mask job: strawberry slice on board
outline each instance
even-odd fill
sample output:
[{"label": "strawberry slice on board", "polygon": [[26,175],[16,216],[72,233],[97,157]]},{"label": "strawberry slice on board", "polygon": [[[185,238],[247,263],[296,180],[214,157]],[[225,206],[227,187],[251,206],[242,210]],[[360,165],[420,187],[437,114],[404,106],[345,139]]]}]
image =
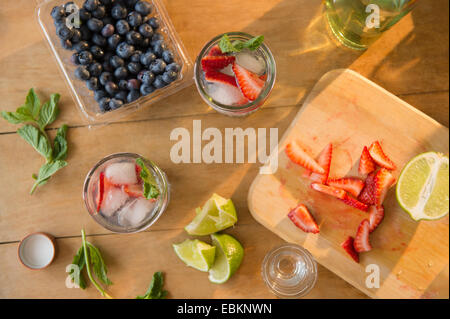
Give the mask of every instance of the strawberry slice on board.
[{"label": "strawberry slice on board", "polygon": [[360,158],[359,166],[358,170],[361,175],[366,175],[371,173],[376,170],[376,165],[371,156],[367,147],[365,146],[363,150],[362,154]]},{"label": "strawberry slice on board", "polygon": [[239,87],[244,96],[248,99],[252,101],[256,100],[260,94],[264,86],[265,81],[261,80],[257,75],[242,67],[236,63],[234,63],[232,68],[236,78]]},{"label": "strawberry slice on board", "polygon": [[307,169],[320,174],[324,174],[325,170],[309,155],[300,147],[297,141],[293,141],[286,145],[285,151],[290,160],[295,163]]},{"label": "strawberry slice on board", "polygon": [[370,227],[369,229],[371,234],[379,225],[380,225],[384,218],[385,213],[384,212],[384,207],[382,206],[370,206],[369,211],[370,216],[369,217]]},{"label": "strawberry slice on board", "polygon": [[382,168],[377,172],[377,173],[374,180],[375,184],[375,201],[376,205],[381,206],[384,201],[386,195],[390,187],[395,183],[396,179],[390,172],[389,170]]},{"label": "strawberry slice on board", "polygon": [[354,240],[354,245],[355,251],[359,253],[363,252],[367,252],[371,250],[373,248],[372,247],[369,240],[370,228],[370,223],[368,219],[364,219],[360,224],[358,228],[357,233]]},{"label": "strawberry slice on board", "polygon": [[347,194],[344,190],[337,188],[325,185],[318,183],[311,183],[311,188],[322,193],[332,196],[339,199],[344,200],[349,196]]},{"label": "strawberry slice on board", "polygon": [[371,172],[368,176],[365,181],[365,186],[358,198],[358,200],[368,205],[375,205],[376,201],[376,195],[375,193],[376,189],[375,180],[376,172]]},{"label": "strawberry slice on board", "polygon": [[347,194],[346,194],[345,198],[341,200],[346,204],[362,211],[367,212],[369,208],[369,206],[351,197]]},{"label": "strawberry slice on board", "polygon": [[232,76],[223,73],[215,70],[208,70],[205,74],[205,79],[209,82],[213,82],[220,83],[233,86],[237,88],[238,87],[236,81],[236,79]]},{"label": "strawberry slice on board", "polygon": [[207,56],[203,58],[202,58],[201,62],[202,66],[202,69],[206,72],[209,70],[217,70],[222,69],[229,65],[230,64],[234,63],[236,57],[232,56],[227,56],[223,55],[221,56]]},{"label": "strawberry slice on board", "polygon": [[391,170],[395,170],[396,166],[392,161],[384,152],[382,148],[380,143],[378,141],[374,141],[369,148],[369,152],[371,157],[375,163],[384,168]]},{"label": "strawberry slice on board", "polygon": [[301,204],[299,204],[299,205],[290,211],[288,215],[289,219],[299,228],[308,233],[312,233],[316,234],[320,232],[319,228],[313,217],[305,205]]},{"label": "strawberry slice on board", "polygon": [[102,206],[105,190],[105,176],[104,172],[101,172],[99,176],[97,188],[96,202],[97,208],[97,213],[100,212],[101,204]]},{"label": "strawberry slice on board", "polygon": [[364,181],[358,178],[354,178],[350,177],[351,178],[329,179],[328,178],[327,185],[342,189],[346,191],[355,197],[358,197],[365,185]]},{"label": "strawberry slice on board", "polygon": [[356,251],[354,247],[354,238],[350,236],[341,244],[341,246],[351,257],[355,262],[359,263],[359,255]]},{"label": "strawberry slice on board", "polygon": [[220,45],[217,45],[213,46],[210,50],[208,54],[208,56],[222,56],[224,55],[221,50],[219,46]]},{"label": "strawberry slice on board", "polygon": [[331,143],[329,143],[322,151],[319,156],[317,160],[317,163],[324,169],[325,173],[321,174],[317,173],[312,173],[310,176],[311,181],[320,183],[325,184],[328,178],[331,164],[332,155],[333,147]]}]

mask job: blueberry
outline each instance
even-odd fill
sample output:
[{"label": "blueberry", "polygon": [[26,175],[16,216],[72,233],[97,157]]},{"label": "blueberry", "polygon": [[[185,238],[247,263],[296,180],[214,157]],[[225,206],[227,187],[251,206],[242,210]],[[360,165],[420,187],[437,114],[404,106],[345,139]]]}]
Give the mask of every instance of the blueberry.
[{"label": "blueberry", "polygon": [[134,11],[132,11],[132,12],[128,14],[127,19],[128,22],[131,27],[137,27],[141,25],[142,23],[142,17],[138,12]]},{"label": "blueberry", "polygon": [[73,34],[73,30],[68,28],[65,24],[60,26],[59,26],[56,31],[59,38],[63,40],[67,40],[71,38]]},{"label": "blueberry", "polygon": [[82,39],[82,34],[80,30],[75,28],[73,30],[73,34],[71,40],[72,43],[77,43],[81,41]]},{"label": "blueberry", "polygon": [[94,98],[97,102],[101,102],[99,101],[101,100],[105,97],[107,97],[107,93],[103,90],[99,89],[101,90],[96,90],[94,93]]},{"label": "blueberry", "polygon": [[135,45],[139,45],[143,39],[141,34],[135,31],[131,31],[126,34],[126,40],[128,44]]},{"label": "blueberry", "polygon": [[61,45],[64,49],[69,50],[73,49],[72,48],[72,42],[69,40],[68,39],[66,40],[61,39]]},{"label": "blueberry", "polygon": [[131,90],[130,92],[129,90],[128,96],[127,94],[126,100],[129,104],[130,103],[136,100],[140,97],[140,95],[139,91],[135,90]]},{"label": "blueberry", "polygon": [[158,18],[154,17],[153,17],[148,20],[148,24],[155,30],[159,28],[160,27],[160,23]]},{"label": "blueberry", "polygon": [[141,70],[142,68],[140,63],[133,62],[129,62],[127,66],[128,71],[132,74],[138,74]]},{"label": "blueberry", "polygon": [[144,70],[140,72],[139,72],[137,76],[137,80],[141,82],[142,82],[144,73],[146,73],[144,72],[148,70]]},{"label": "blueberry", "polygon": [[143,54],[142,54],[140,58],[141,65],[142,64],[146,66],[148,66],[157,58],[156,55],[152,52],[147,52]]},{"label": "blueberry", "polygon": [[72,47],[78,52],[85,51],[85,50],[89,50],[89,44],[85,41],[81,41],[77,43]]},{"label": "blueberry", "polygon": [[92,16],[94,16],[96,18],[101,19],[105,16],[106,12],[106,10],[105,6],[99,6],[93,11],[92,12]]},{"label": "blueberry", "polygon": [[86,85],[90,91],[91,90],[94,91],[100,89],[100,84],[97,78],[95,77],[91,77],[90,79],[86,81]]},{"label": "blueberry", "polygon": [[80,63],[78,59],[78,54],[77,52],[73,54],[70,59],[71,63],[75,65],[79,65]]},{"label": "blueberry", "polygon": [[99,59],[103,58],[104,54],[104,52],[102,48],[98,46],[95,45],[91,47],[90,50],[92,54],[95,59]]},{"label": "blueberry", "polygon": [[106,46],[107,42],[106,38],[97,33],[94,33],[92,37],[92,42],[97,45],[101,47],[102,47]]},{"label": "blueberry", "polygon": [[83,5],[83,7],[87,10],[92,12],[93,11],[99,6],[99,1],[97,0],[86,0]]},{"label": "blueberry", "polygon": [[106,24],[101,31],[102,36],[108,38],[114,34],[115,29],[113,25],[111,24]]},{"label": "blueberry", "polygon": [[128,8],[133,9],[134,9],[135,5],[138,1],[139,0],[124,0],[125,3]]},{"label": "blueberry", "polygon": [[78,59],[80,63],[80,64],[85,65],[91,64],[93,61],[93,56],[91,52],[87,51],[83,51],[79,53]]},{"label": "blueberry", "polygon": [[91,31],[89,29],[86,25],[82,25],[79,29],[81,33],[81,40],[85,41],[89,41],[91,39],[92,35]]},{"label": "blueberry", "polygon": [[156,75],[155,81],[154,79],[153,85],[156,89],[160,89],[166,86],[167,84],[163,79],[162,75],[158,75],[157,77]]},{"label": "blueberry", "polygon": [[145,85],[145,84],[141,86],[140,89],[141,94],[145,96],[146,95],[150,94],[156,89],[151,85]]},{"label": "blueberry", "polygon": [[79,16],[81,21],[88,21],[92,16],[90,12],[84,8],[81,8],[79,11]]},{"label": "blueberry", "polygon": [[123,67],[119,67],[115,69],[114,74],[115,78],[120,79],[125,79],[128,75],[128,73],[127,68]]},{"label": "blueberry", "polygon": [[168,64],[172,63],[174,61],[174,57],[172,52],[169,50],[165,50],[164,52],[163,50],[162,56],[163,60]]},{"label": "blueberry", "polygon": [[168,65],[167,64],[166,71],[168,71],[179,72],[181,69],[180,65],[176,63],[172,63]]},{"label": "blueberry", "polygon": [[64,17],[58,20],[54,20],[54,24],[56,28],[56,29],[64,25],[66,25],[66,20],[68,20]]},{"label": "blueberry", "polygon": [[166,71],[162,76],[162,80],[168,84],[169,84],[176,80],[178,73],[173,71]]},{"label": "blueberry", "polygon": [[134,9],[139,13],[144,16],[146,16],[151,13],[152,9],[152,8],[151,4],[145,1],[138,1],[135,6]]},{"label": "blueberry", "polygon": [[121,90],[123,91],[120,91],[116,94],[115,94],[114,98],[122,101],[126,101],[127,95],[127,91]]},{"label": "blueberry", "polygon": [[121,39],[120,35],[116,34],[113,34],[113,35],[109,37],[107,41],[109,46],[111,49],[115,49],[119,43],[120,43],[122,39]]},{"label": "blueberry", "polygon": [[64,7],[60,6],[56,6],[52,9],[51,14],[51,15],[54,20],[58,20],[64,17],[65,16],[65,12]]},{"label": "blueberry", "polygon": [[148,38],[143,38],[140,44],[140,48],[144,49],[143,50],[147,49],[150,45],[150,39]]},{"label": "blueberry", "polygon": [[123,107],[123,101],[115,98],[114,98],[110,100],[109,105],[110,109],[113,110],[120,108],[122,105]]},{"label": "blueberry", "polygon": [[126,18],[127,14],[127,9],[119,4],[117,4],[113,6],[111,10],[111,15],[114,19],[118,20]]},{"label": "blueberry", "polygon": [[143,24],[139,26],[139,33],[145,38],[150,38],[152,37],[154,33],[152,27],[148,24]]},{"label": "blueberry", "polygon": [[119,81],[118,86],[120,90],[127,90],[128,88],[128,81],[123,79]]},{"label": "blueberry", "polygon": [[117,55],[125,59],[129,58],[134,52],[135,50],[134,46],[130,45],[125,42],[122,42],[117,46],[116,51]]},{"label": "blueberry", "polygon": [[99,107],[101,112],[106,112],[110,110],[110,105],[109,107],[110,99],[111,98],[105,97],[99,101]]},{"label": "blueberry", "polygon": [[109,61],[112,67],[114,68],[118,68],[124,66],[125,63],[123,59],[118,56],[115,55],[111,57]]},{"label": "blueberry", "polygon": [[116,30],[118,34],[123,35],[124,35],[130,31],[130,27],[127,21],[125,20],[119,20],[116,24]]},{"label": "blueberry", "polygon": [[140,59],[142,54],[142,51],[138,50],[134,50],[136,51],[130,56],[130,60],[131,62],[140,63]]},{"label": "blueberry", "polygon": [[166,64],[163,60],[159,59],[157,59],[151,63],[149,69],[152,72],[157,75],[163,73],[165,68],[166,68]]},{"label": "blueberry", "polygon": [[154,42],[152,46],[152,49],[155,54],[160,57],[162,56],[163,52],[167,49],[167,45],[164,42],[164,40],[159,40],[155,42]]},{"label": "blueberry", "polygon": [[140,81],[136,79],[129,79],[127,82],[127,89],[131,91],[134,90],[138,90],[140,86]]},{"label": "blueberry", "polygon": [[100,76],[103,70],[103,68],[101,64],[97,62],[95,62],[89,66],[89,71],[91,75],[96,77]]},{"label": "blueberry", "polygon": [[100,75],[99,80],[101,84],[106,86],[106,84],[112,81],[113,77],[111,73],[107,72],[104,72]]},{"label": "blueberry", "polygon": [[105,89],[109,94],[113,96],[114,95],[118,92],[119,88],[118,88],[117,84],[111,81],[110,81],[105,84]]},{"label": "blueberry", "polygon": [[149,86],[152,84],[155,78],[155,75],[151,72],[147,70],[146,71],[145,70],[141,76],[143,84]]},{"label": "blueberry", "polygon": [[90,30],[94,32],[100,32],[103,27],[103,21],[99,19],[95,18],[92,18],[87,21],[87,25],[89,29]]},{"label": "blueberry", "polygon": [[79,66],[75,71],[75,75],[78,79],[83,80],[88,80],[90,78],[90,74],[86,67],[84,66]]},{"label": "blueberry", "polygon": [[164,38],[162,34],[158,33],[154,33],[153,37],[152,38],[151,44],[153,45],[153,43],[158,41],[159,40],[163,40]]}]

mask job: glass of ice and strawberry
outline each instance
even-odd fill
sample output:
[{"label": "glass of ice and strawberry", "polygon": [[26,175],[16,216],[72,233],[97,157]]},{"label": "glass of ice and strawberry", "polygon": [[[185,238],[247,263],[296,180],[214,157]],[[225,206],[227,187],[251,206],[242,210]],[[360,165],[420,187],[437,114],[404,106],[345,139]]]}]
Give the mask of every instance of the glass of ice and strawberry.
[{"label": "glass of ice and strawberry", "polygon": [[264,36],[253,37],[247,34],[239,32],[231,32],[216,37],[206,44],[197,58],[195,68],[195,81],[200,94],[207,104],[216,110],[224,114],[234,116],[241,116],[246,115],[258,109],[268,97],[274,85],[276,76],[276,66],[274,58],[268,47],[264,43]]},{"label": "glass of ice and strawberry", "polygon": [[153,224],[166,209],[169,199],[169,185],[166,176],[162,170],[152,162],[137,154],[131,153],[119,153],[105,157],[91,169],[86,178],[84,185],[83,196],[87,210],[97,223],[109,230],[120,233],[129,233],[141,231]]}]

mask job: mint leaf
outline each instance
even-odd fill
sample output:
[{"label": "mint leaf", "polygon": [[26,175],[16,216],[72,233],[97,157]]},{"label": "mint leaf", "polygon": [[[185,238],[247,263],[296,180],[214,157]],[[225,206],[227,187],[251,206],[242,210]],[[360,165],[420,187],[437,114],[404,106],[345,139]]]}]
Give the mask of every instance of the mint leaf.
[{"label": "mint leaf", "polygon": [[12,124],[19,124],[21,123],[34,121],[34,119],[30,116],[15,112],[10,112],[2,111],[1,114],[2,117],[6,120]]},{"label": "mint leaf", "polygon": [[86,283],[81,273],[81,272],[85,266],[84,250],[82,246],[76,254],[73,259],[72,264],[78,266],[79,272],[78,271],[79,277],[80,278],[75,278],[75,271],[71,270],[68,275],[72,278],[72,282],[74,282],[78,284],[81,289],[85,289],[86,287]]},{"label": "mint leaf", "polygon": [[53,153],[53,159],[56,160],[65,160],[67,157],[68,148],[67,137],[66,139],[68,127],[65,123],[64,125],[59,128],[56,135],[54,140]]},{"label": "mint leaf", "polygon": [[144,196],[148,199],[154,199],[158,197],[160,193],[157,183],[153,176],[149,170],[146,166],[143,160],[144,159],[139,158],[137,160],[136,158],[136,163],[141,169],[140,176],[144,183],[143,184],[143,190]]},{"label": "mint leaf", "polygon": [[253,51],[260,47],[264,40],[264,36],[258,36],[251,39],[245,42],[238,40],[232,42],[227,34],[224,34],[219,42],[219,46],[223,54],[224,53],[236,53],[240,52],[245,48],[250,50]]},{"label": "mint leaf", "polygon": [[226,34],[224,35],[223,35],[219,43],[219,47],[223,53],[239,52],[239,51],[231,42],[227,34]]},{"label": "mint leaf", "polygon": [[36,120],[38,119],[41,106],[40,100],[39,99],[33,88],[31,88],[28,93],[25,103],[24,107],[28,110],[32,117]]},{"label": "mint leaf", "polygon": [[43,104],[41,109],[40,110],[39,114],[39,118],[37,122],[42,131],[43,130],[44,130],[46,126],[54,122],[59,112],[58,104],[60,97],[61,96],[57,93],[51,95],[50,100]]},{"label": "mint leaf", "polygon": [[137,296],[136,299],[165,299],[168,293],[167,291],[163,290],[164,281],[162,272],[155,272],[149,287],[146,292],[144,296]]},{"label": "mint leaf", "polygon": [[52,148],[49,141],[46,136],[35,127],[28,124],[18,129],[17,133],[26,141],[31,145],[48,161],[52,161]]},{"label": "mint leaf", "polygon": [[88,242],[86,242],[87,246],[89,249],[90,261],[93,266],[93,270],[97,278],[102,282],[107,285],[111,285],[112,283],[107,276],[107,268],[105,263],[98,248],[95,247],[95,246]]},{"label": "mint leaf", "polygon": [[58,160],[56,161],[47,163],[42,166],[41,167],[38,174],[37,178],[30,192],[31,195],[37,187],[44,184],[49,180],[51,176],[57,172],[59,170],[67,165],[67,161]]},{"label": "mint leaf", "polygon": [[252,51],[253,51],[260,47],[264,40],[264,36],[260,35],[262,36],[255,37],[251,39],[244,43],[244,47]]}]

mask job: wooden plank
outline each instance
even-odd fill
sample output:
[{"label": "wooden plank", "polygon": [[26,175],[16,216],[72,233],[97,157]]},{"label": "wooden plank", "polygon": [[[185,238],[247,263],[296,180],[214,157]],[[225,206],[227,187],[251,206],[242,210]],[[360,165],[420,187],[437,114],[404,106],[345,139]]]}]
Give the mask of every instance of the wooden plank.
[{"label": "wooden plank", "polygon": [[[329,37],[322,16],[322,6],[320,1],[271,0],[260,2],[256,5],[251,1],[229,0],[211,5],[209,0],[190,1],[190,9],[186,11],[183,0],[164,1],[174,24],[190,55],[194,59],[204,43],[214,36],[228,30],[231,24],[234,29],[256,34],[264,34],[268,44],[275,55],[278,67],[277,82],[272,94],[265,107],[293,105],[300,103],[319,78],[330,69],[348,67],[374,80],[395,94],[448,90],[448,38],[448,34],[441,31],[442,26],[448,25],[448,2],[435,0],[419,5],[413,12],[387,33],[371,48],[364,54],[337,47]],[[28,18],[34,15],[35,1],[19,0],[5,3],[0,9],[0,15],[5,17],[5,22],[0,28],[0,43],[8,43],[0,54],[0,94],[2,98],[2,110],[13,110],[22,104],[26,93],[30,87],[35,87],[44,98],[55,92],[62,93],[61,116],[51,127],[56,127],[64,123],[76,126],[85,124],[45,43],[35,20]],[[153,119],[179,115],[193,115],[214,112],[199,98],[195,87],[191,86],[169,98],[135,113],[126,119]],[[10,132],[16,129],[14,125],[0,121],[0,132]],[[448,108],[436,113],[440,121],[448,117]],[[217,19],[218,14],[223,18]]]},{"label": "wooden plank", "polygon": [[[399,167],[394,173],[397,177],[400,169],[414,156],[425,151],[436,151],[448,154],[449,142],[448,129],[354,72],[346,70],[337,70],[329,73],[320,80],[279,144],[279,169],[274,175],[258,175],[249,192],[249,208],[254,218],[287,241],[298,243],[308,248],[319,262],[372,297],[385,298],[421,298],[434,280],[449,281],[445,271],[448,267],[448,217],[432,222],[415,222],[397,205],[393,190],[389,193],[384,204],[386,215],[384,222],[371,237],[374,248],[370,253],[361,254],[361,264],[354,263],[340,246],[347,236],[354,236],[360,221],[368,215],[315,191],[309,187],[310,181],[302,177],[302,169],[291,162],[284,153],[284,146],[296,138],[313,154],[317,154],[331,141],[334,145],[333,161],[330,175],[334,177],[357,176],[357,165],[362,148],[375,140],[383,141],[385,150]],[[307,234],[296,228],[285,215],[299,202],[303,202],[313,211],[322,232],[318,235]],[[365,266],[375,264],[379,266],[382,284],[379,289],[367,287]],[[448,298],[448,284],[432,292],[435,297]]]},{"label": "wooden plank", "polygon": [[[282,240],[258,224],[242,225],[238,223],[235,228],[227,232],[238,238],[245,248],[244,260],[238,272],[226,283],[221,285],[210,283],[207,274],[186,266],[173,252],[170,244],[181,242],[189,236],[181,230],[163,231],[154,231],[129,235],[109,235],[89,237],[87,239],[100,249],[108,267],[108,275],[114,284],[107,290],[116,298],[132,298],[145,292],[155,271],[165,271],[166,288],[169,292],[169,298],[275,298],[266,287],[260,274],[260,267],[265,254],[272,248],[281,244]],[[92,284],[86,290],[65,288],[66,274],[65,269],[72,261],[73,256],[82,243],[80,237],[56,239],[58,254],[53,264],[46,269],[37,271],[28,270],[19,263],[17,256],[17,243],[13,243],[0,245],[0,253],[2,260],[0,267],[0,298],[102,298]],[[320,265],[318,283],[306,298],[365,298],[365,295]],[[260,244],[263,237],[265,245]],[[205,236],[204,241],[210,240]]]}]

